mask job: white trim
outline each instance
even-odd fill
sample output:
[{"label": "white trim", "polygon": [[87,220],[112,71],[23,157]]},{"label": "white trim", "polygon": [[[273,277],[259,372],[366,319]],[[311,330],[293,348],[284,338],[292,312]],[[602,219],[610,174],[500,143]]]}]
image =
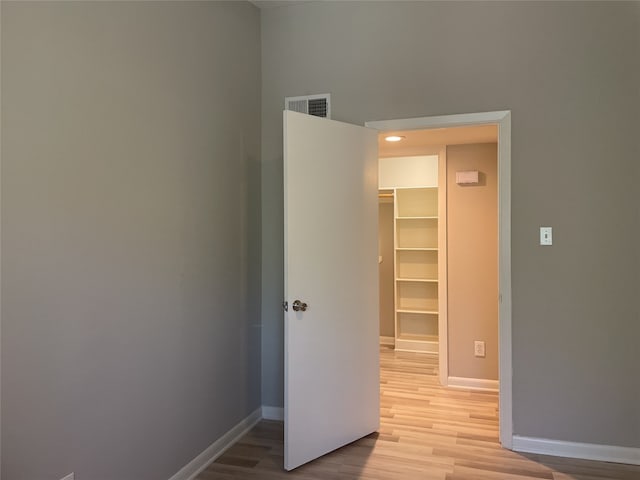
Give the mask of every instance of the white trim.
[{"label": "white trim", "polygon": [[266,406],[262,406],[262,418],[266,420],[284,421],[284,408],[280,407]]},{"label": "white trim", "polygon": [[451,127],[469,125],[498,124],[498,203],[499,277],[499,377],[500,381],[499,402],[499,419],[500,441],[503,447],[512,449],[513,433],[512,355],[512,301],[511,278],[511,111],[495,111],[489,112],[416,118],[366,122],[365,126],[379,130],[404,130]]},{"label": "white trim", "polygon": [[395,346],[395,337],[391,336],[380,336],[380,345],[386,345]]},{"label": "white trim", "polygon": [[461,388],[495,392],[499,392],[499,381],[495,380],[461,377],[455,377],[449,376],[447,380],[447,386],[453,388]]},{"label": "white trim", "polygon": [[440,382],[442,386],[446,386],[448,378],[448,288],[448,229],[447,200],[448,196],[447,177],[447,164],[446,145],[439,148],[438,159],[438,196],[439,219],[438,224],[438,277],[439,281],[438,290],[438,306],[439,310],[438,319],[438,349],[439,353],[438,366],[438,373]]},{"label": "white trim", "polygon": [[498,328],[499,342],[499,378],[500,382],[499,401],[499,421],[500,441],[505,448],[512,449],[513,431],[512,350],[512,302],[511,259],[511,112],[505,112],[504,117],[498,123],[498,192],[499,254],[499,324]]},{"label": "white trim", "polygon": [[593,444],[563,441],[540,438],[526,437],[514,435],[513,440],[513,450],[520,452],[590,460],[629,464],[636,465],[640,465],[640,448]]},{"label": "white trim", "polygon": [[405,340],[398,338],[395,341],[395,350],[398,351],[417,352],[437,354],[438,352],[438,342],[423,341],[415,340]]},{"label": "white trim", "polygon": [[492,124],[500,124],[504,119],[510,115],[510,111],[506,110],[504,111],[499,111],[463,114],[459,114],[439,116],[423,117],[365,122],[365,126],[379,130],[407,130],[452,127],[469,125]]},{"label": "white trim", "polygon": [[202,472],[205,468],[222,454],[250,430],[262,419],[262,408],[258,408],[208,447],[170,478],[169,480],[194,480],[198,474]]}]

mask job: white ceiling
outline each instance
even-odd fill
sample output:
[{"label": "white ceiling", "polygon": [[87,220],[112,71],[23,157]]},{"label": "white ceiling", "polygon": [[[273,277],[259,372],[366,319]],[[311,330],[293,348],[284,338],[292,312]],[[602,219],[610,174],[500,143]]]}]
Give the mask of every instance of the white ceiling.
[{"label": "white ceiling", "polygon": [[[482,143],[492,143],[497,142],[497,136],[498,132],[497,125],[481,125],[479,126],[456,127],[420,130],[394,131],[382,132],[378,138],[380,157],[391,157],[396,156],[430,154],[437,153],[440,148],[447,145]],[[383,137],[394,134],[406,137],[400,142],[387,142]]]}]

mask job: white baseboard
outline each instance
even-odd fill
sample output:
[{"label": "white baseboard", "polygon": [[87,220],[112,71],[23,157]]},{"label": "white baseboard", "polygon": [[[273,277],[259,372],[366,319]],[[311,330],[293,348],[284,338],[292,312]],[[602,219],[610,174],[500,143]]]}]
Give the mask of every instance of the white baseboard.
[{"label": "white baseboard", "polygon": [[168,480],[192,480],[212,462],[257,424],[262,418],[262,408],[258,408],[248,416],[227,432],[191,461]]},{"label": "white baseboard", "polygon": [[266,420],[284,421],[284,409],[280,407],[266,406],[262,406],[262,418]]},{"label": "white baseboard", "polygon": [[448,387],[469,389],[486,391],[497,392],[499,391],[499,380],[493,380],[462,377],[455,377],[449,376],[447,380],[447,385]]},{"label": "white baseboard", "polygon": [[380,336],[380,345],[388,345],[395,346],[395,337],[391,336]]},{"label": "white baseboard", "polygon": [[520,436],[514,435],[513,440],[512,449],[519,452],[592,460],[627,464],[640,465],[640,448],[624,447],[605,445],[580,443]]}]

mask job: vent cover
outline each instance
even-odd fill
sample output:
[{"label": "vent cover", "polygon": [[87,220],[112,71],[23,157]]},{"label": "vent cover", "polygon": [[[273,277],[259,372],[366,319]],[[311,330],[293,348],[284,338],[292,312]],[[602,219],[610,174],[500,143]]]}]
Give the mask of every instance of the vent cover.
[{"label": "vent cover", "polygon": [[331,118],[330,105],[330,94],[316,94],[318,95],[313,95],[293,97],[285,97],[285,109],[315,116],[326,118]]}]

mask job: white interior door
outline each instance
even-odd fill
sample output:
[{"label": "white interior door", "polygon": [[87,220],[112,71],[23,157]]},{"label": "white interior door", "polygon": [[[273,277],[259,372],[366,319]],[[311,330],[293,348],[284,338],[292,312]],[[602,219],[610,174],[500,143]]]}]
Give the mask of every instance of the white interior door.
[{"label": "white interior door", "polygon": [[[377,131],[366,128],[293,112],[284,111],[285,296],[288,306],[285,316],[285,469],[290,470],[377,430],[379,426],[379,333],[378,271]],[[307,304],[306,311],[293,309],[296,300]]]}]

